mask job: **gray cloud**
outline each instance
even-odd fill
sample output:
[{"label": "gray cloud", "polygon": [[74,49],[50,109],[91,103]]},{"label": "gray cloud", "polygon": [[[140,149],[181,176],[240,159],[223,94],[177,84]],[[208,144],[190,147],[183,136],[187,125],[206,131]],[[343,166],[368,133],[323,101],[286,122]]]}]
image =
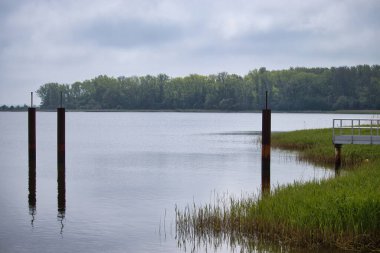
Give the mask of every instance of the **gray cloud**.
[{"label": "gray cloud", "polygon": [[281,1],[213,0],[174,1],[168,0],[113,0],[109,1],[95,0],[1,0],[0,8],[0,104],[22,104],[28,96],[28,92],[35,90],[41,85],[47,82],[70,83],[103,74],[115,76],[124,75],[137,75],[165,73],[174,76],[192,73],[209,74],[224,71],[243,74],[254,68],[264,66],[270,69],[287,68],[291,66],[334,66],[364,64],[379,64],[380,54],[378,47],[380,43],[380,20],[377,13],[380,8],[380,1],[374,0],[357,1],[321,0],[304,1],[300,0]]},{"label": "gray cloud", "polygon": [[101,20],[97,20],[86,27],[82,27],[76,34],[75,39],[79,38],[90,43],[93,43],[100,47],[107,47],[130,48],[151,46],[153,47],[161,45],[161,44],[175,40],[180,37],[182,32],[180,28],[174,24],[166,22],[147,22],[143,20],[133,19],[114,22],[116,21]]}]

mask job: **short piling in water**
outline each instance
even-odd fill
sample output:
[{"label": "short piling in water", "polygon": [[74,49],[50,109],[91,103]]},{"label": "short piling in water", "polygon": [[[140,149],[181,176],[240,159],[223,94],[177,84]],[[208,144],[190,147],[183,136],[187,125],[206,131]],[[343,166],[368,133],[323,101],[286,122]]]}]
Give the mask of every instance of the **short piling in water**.
[{"label": "short piling in water", "polygon": [[266,94],[266,105],[262,112],[262,194],[270,192],[270,155],[271,135],[271,111],[268,107],[267,98],[267,91]]},{"label": "short piling in water", "polygon": [[334,145],[335,147],[335,169],[337,173],[341,167],[341,154],[342,144],[336,144]]}]

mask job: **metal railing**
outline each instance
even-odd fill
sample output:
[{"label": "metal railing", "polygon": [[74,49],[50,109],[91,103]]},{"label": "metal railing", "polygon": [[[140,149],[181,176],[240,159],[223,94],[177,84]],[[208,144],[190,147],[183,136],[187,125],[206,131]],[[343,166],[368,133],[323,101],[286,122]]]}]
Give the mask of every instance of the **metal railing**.
[{"label": "metal railing", "polygon": [[333,143],[336,144],[380,144],[380,119],[333,119]]}]

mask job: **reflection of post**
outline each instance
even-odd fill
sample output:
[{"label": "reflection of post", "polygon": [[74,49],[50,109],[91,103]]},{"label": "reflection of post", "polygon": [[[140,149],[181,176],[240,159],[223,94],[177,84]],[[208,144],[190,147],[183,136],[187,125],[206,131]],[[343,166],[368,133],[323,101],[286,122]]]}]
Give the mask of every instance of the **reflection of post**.
[{"label": "reflection of post", "polygon": [[61,164],[61,165],[58,166],[58,170],[57,183],[58,187],[57,188],[58,192],[57,196],[58,210],[58,214],[57,216],[59,220],[61,223],[61,232],[62,234],[63,226],[63,221],[65,217],[66,203],[66,199],[65,195],[66,191],[65,178],[65,166]]},{"label": "reflection of post", "polygon": [[57,108],[57,153],[58,163],[58,167],[60,167],[60,165],[65,165],[65,108],[64,108],[60,107],[62,108]]},{"label": "reflection of post", "polygon": [[28,186],[29,190],[28,200],[29,208],[29,213],[32,217],[31,224],[33,227],[35,213],[36,211],[36,171],[35,162],[32,166],[30,163],[29,168],[29,182]]},{"label": "reflection of post", "polygon": [[266,106],[264,110],[263,108],[262,115],[262,191],[263,195],[270,192],[270,155],[271,133],[271,111],[267,106],[267,91],[266,94]]},{"label": "reflection of post", "polygon": [[335,174],[338,175],[339,175],[340,170],[341,166],[341,152],[342,144],[336,144],[334,145],[335,147]]}]

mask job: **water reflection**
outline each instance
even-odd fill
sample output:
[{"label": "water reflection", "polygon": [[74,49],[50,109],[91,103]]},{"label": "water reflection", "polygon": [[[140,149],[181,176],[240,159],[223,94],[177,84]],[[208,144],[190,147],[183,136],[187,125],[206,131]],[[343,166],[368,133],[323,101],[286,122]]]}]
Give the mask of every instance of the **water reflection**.
[{"label": "water reflection", "polygon": [[34,162],[29,161],[29,167],[28,186],[29,192],[28,196],[29,212],[32,218],[31,221],[32,228],[34,225],[34,223],[36,211],[36,163]]},{"label": "water reflection", "polygon": [[226,252],[226,248],[228,252],[262,253],[281,253],[285,252],[300,253],[306,252],[313,253],[344,253],[347,251],[337,248],[306,248],[291,246],[286,246],[279,240],[274,240],[275,237],[268,235],[258,233],[252,234],[244,234],[239,231],[224,232],[206,228],[207,229],[192,229],[181,227],[181,224],[176,223],[176,234],[175,238],[177,241],[177,246],[181,251],[194,253],[199,252]]},{"label": "water reflection", "polygon": [[57,217],[61,227],[60,233],[62,234],[63,232],[65,215],[66,207],[66,199],[65,195],[66,193],[65,174],[65,165],[63,164],[58,164],[57,175],[58,173],[57,180],[57,185],[58,195],[57,193],[58,212]]},{"label": "water reflection", "polygon": [[220,251],[224,252],[226,248],[228,251],[235,252],[245,252],[254,253],[258,252],[263,253],[269,253],[286,252],[290,249],[278,244],[274,244],[259,235],[243,235],[239,232],[225,233],[211,230],[199,232],[192,231],[193,233],[186,232],[180,229],[176,231],[177,246],[184,252],[189,252],[193,253],[198,252],[207,252],[211,251],[216,252]]}]

